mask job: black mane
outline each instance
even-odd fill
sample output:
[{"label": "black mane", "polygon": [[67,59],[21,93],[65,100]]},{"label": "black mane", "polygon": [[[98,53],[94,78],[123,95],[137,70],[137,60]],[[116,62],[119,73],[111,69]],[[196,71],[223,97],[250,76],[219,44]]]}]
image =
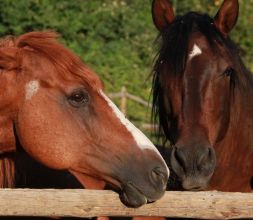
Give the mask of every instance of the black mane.
[{"label": "black mane", "polygon": [[152,90],[153,96],[152,115],[153,123],[159,123],[158,138],[163,138],[164,143],[169,140],[173,144],[175,138],[177,134],[173,133],[176,129],[172,129],[176,124],[177,119],[173,117],[168,99],[169,95],[166,89],[166,80],[164,75],[171,74],[176,77],[182,76],[185,68],[188,52],[188,45],[191,33],[199,32],[204,35],[211,46],[212,50],[216,50],[217,43],[225,47],[238,68],[237,67],[238,72],[247,72],[247,71],[240,58],[236,45],[228,38],[224,38],[220,32],[215,27],[213,18],[206,14],[201,14],[194,12],[190,12],[184,15],[176,17],[174,21],[166,27],[162,33],[158,36],[157,41],[160,42],[160,49],[157,55],[153,70],[153,83]]}]

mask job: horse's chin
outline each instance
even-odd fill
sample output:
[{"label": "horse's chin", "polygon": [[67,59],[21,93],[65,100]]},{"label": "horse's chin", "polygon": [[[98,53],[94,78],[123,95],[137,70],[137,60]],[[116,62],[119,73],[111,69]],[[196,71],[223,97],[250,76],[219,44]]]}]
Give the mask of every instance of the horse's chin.
[{"label": "horse's chin", "polygon": [[131,183],[126,183],[128,184],[125,184],[121,193],[120,194],[120,199],[122,202],[124,204],[129,207],[132,207],[136,208],[141,206],[149,202],[152,202],[152,200],[150,200],[135,186]]},{"label": "horse's chin", "polygon": [[74,170],[69,170],[69,172],[73,174],[77,179],[84,187],[84,188],[93,189],[106,189],[104,188],[113,190],[119,194],[120,199],[123,204],[129,207],[135,207],[133,208],[139,207],[149,202],[153,202],[153,200],[148,198],[144,195],[140,189],[130,182],[123,184],[111,178],[107,177],[104,178],[104,180],[99,179],[95,177],[90,176],[81,172],[73,171]]},{"label": "horse's chin", "polygon": [[188,178],[183,181],[182,182],[182,187],[184,190],[191,191],[201,191],[206,190],[209,184],[209,182],[210,178],[205,179],[203,178]]}]

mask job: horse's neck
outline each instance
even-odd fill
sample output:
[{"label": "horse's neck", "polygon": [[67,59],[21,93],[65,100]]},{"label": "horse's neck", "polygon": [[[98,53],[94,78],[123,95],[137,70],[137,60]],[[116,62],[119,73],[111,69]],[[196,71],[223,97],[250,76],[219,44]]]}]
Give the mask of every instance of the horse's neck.
[{"label": "horse's neck", "polygon": [[[230,144],[235,145],[239,145],[243,144],[245,147],[249,147],[253,148],[253,85],[248,87],[249,88],[239,92],[238,92],[233,103],[231,104],[230,123],[229,129],[225,138],[225,142],[233,142]],[[244,146],[239,146],[242,147]]]},{"label": "horse's neck", "polygon": [[221,141],[214,146],[217,157],[217,167],[216,169],[210,185],[212,190],[213,189],[225,191],[251,191],[250,180],[253,175],[253,106],[253,89],[249,88],[240,98],[238,94],[231,107],[230,124],[227,133],[222,141]]}]

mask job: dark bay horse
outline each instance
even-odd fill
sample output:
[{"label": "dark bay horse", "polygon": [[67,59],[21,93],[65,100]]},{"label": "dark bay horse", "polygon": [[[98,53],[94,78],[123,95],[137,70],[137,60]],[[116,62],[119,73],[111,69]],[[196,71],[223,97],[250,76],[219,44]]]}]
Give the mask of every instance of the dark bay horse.
[{"label": "dark bay horse", "polygon": [[[170,157],[166,159],[173,172],[171,183],[177,180],[182,184],[175,189],[194,190],[212,189],[224,191],[234,191],[247,192],[252,191],[253,163],[253,79],[252,75],[245,67],[241,59],[236,45],[230,40],[229,35],[237,20],[239,9],[238,0],[224,0],[216,16],[213,18],[205,14],[190,12],[182,16],[175,17],[172,6],[168,0],[154,0],[152,10],[154,24],[160,32],[161,47],[155,62],[153,80],[153,109],[154,116],[158,121],[162,133],[173,146]],[[172,189],[169,184],[168,189]]]},{"label": "dark bay horse", "polygon": [[16,37],[8,37],[0,40],[0,183],[0,187],[15,187],[15,166],[22,166],[22,161],[17,154],[21,147],[25,153],[43,165],[52,169],[69,171],[85,188],[102,189],[107,183],[120,193],[121,200],[127,205],[135,207],[157,200],[164,194],[169,173],[167,166],[157,150],[144,134],[129,121],[124,116],[104,93],[102,83],[98,76],[91,70],[74,54],[57,42],[57,35],[52,32],[32,32]]}]

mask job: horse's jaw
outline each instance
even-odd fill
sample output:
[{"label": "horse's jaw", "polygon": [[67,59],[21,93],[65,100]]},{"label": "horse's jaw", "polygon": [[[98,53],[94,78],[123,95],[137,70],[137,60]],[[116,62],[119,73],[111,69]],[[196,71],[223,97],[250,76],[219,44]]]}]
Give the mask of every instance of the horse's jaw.
[{"label": "horse's jaw", "polygon": [[99,189],[97,190],[103,189],[105,188],[106,182],[104,180],[98,179],[93,177],[80,172],[75,171],[71,170],[69,170],[70,173],[74,175],[77,179],[83,186],[84,188],[91,189]]}]

